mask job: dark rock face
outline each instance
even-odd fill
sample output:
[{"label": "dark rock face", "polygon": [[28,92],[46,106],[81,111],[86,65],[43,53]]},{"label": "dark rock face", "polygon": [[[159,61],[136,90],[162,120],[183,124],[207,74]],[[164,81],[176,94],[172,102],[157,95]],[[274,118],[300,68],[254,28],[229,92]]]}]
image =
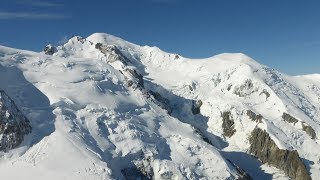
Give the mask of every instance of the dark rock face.
[{"label": "dark rock face", "polygon": [[155,98],[153,99],[157,100],[156,104],[157,104],[162,108],[166,110],[167,110],[168,114],[171,114],[172,113],[172,109],[171,109],[169,100],[166,98],[162,97],[160,93],[156,92],[150,91],[150,94]]},{"label": "dark rock face", "polygon": [[202,105],[203,104],[201,100],[193,100],[192,103],[192,112],[194,115],[199,114],[200,114],[200,109]]},{"label": "dark rock face", "polygon": [[302,127],[303,131],[304,131],[313,139],[317,138],[316,137],[316,134],[314,129],[310,126],[305,124],[306,123],[302,123]]},{"label": "dark rock face", "polygon": [[0,90],[0,151],[7,151],[11,149],[15,148],[20,145],[23,140],[25,135],[31,133],[32,128],[31,128],[29,120],[22,114],[13,101],[4,91]]},{"label": "dark rock face", "polygon": [[238,177],[235,179],[240,180],[252,180],[251,176],[241,168],[228,159],[227,160],[237,171]]},{"label": "dark rock face", "polygon": [[140,87],[144,88],[144,84],[143,77],[142,75],[136,72],[136,70],[131,69],[127,69],[127,70],[132,76],[138,80],[138,87]]},{"label": "dark rock face", "polygon": [[224,134],[224,136],[229,137],[233,136],[236,131],[234,128],[234,122],[231,116],[231,112],[229,111],[225,111],[227,112],[223,112],[221,115],[223,122],[222,126]]},{"label": "dark rock face", "polygon": [[253,111],[249,110],[247,110],[247,113],[246,113],[252,121],[255,121],[261,123],[262,121],[263,116],[259,114],[260,115],[255,114]]},{"label": "dark rock face", "polygon": [[284,112],[282,116],[283,120],[289,122],[290,123],[294,123],[295,124],[299,121],[297,119],[291,116],[291,115]]},{"label": "dark rock face", "polygon": [[261,163],[267,163],[277,168],[282,170],[291,178],[298,180],[311,180],[311,178],[302,160],[301,160],[297,151],[283,150],[278,148],[274,141],[270,137],[266,131],[256,127],[253,131],[249,140],[251,145],[249,152],[263,162]]},{"label": "dark rock face", "polygon": [[56,47],[50,44],[46,46],[43,51],[44,51],[44,53],[48,55],[53,55],[56,51],[57,53],[57,51]]}]

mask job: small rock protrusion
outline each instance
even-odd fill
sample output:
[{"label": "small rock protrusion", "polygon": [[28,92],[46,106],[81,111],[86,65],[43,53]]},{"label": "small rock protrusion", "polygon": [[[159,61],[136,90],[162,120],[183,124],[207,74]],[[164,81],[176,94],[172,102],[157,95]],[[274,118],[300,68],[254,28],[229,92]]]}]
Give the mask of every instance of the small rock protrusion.
[{"label": "small rock protrusion", "polygon": [[86,39],[82,38],[84,37],[77,36],[77,41],[81,42],[83,45],[85,43]]},{"label": "small rock protrusion", "polygon": [[229,84],[227,88],[228,91],[230,91],[232,87],[232,84]]},{"label": "small rock protrusion", "polygon": [[46,55],[53,55],[56,51],[57,53],[57,48],[54,46],[50,44],[48,45],[43,49],[45,50],[43,50]]},{"label": "small rock protrusion", "polygon": [[95,48],[101,50],[102,48],[102,43],[96,43],[95,46]]},{"label": "small rock protrusion", "polygon": [[200,109],[203,103],[201,100],[193,100],[192,103],[192,112],[194,115],[199,114],[200,114]]},{"label": "small rock protrusion", "polygon": [[266,99],[267,101],[270,96],[270,94],[265,88],[259,95],[265,94],[266,95]]},{"label": "small rock protrusion", "polygon": [[128,80],[127,82],[127,86],[130,87],[135,83],[131,80]]},{"label": "small rock protrusion", "polygon": [[306,132],[311,138],[311,139],[315,139],[316,138],[316,134],[314,129],[310,126],[304,123],[302,123],[302,130]]}]

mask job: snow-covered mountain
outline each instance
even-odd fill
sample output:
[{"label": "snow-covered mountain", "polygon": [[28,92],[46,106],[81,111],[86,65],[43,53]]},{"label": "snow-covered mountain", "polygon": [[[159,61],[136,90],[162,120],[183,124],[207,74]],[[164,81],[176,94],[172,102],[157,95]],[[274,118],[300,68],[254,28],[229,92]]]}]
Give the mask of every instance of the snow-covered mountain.
[{"label": "snow-covered mountain", "polygon": [[[0,46],[0,151],[0,179],[155,179],[310,179],[320,179],[320,75],[288,76],[256,62],[244,54],[222,54],[206,59],[189,59],[176,54],[165,53],[156,47],[136,45],[108,34],[96,33],[86,38],[74,37],[61,47],[48,46],[40,53],[21,50]],[[10,145],[3,149],[3,141]]]}]

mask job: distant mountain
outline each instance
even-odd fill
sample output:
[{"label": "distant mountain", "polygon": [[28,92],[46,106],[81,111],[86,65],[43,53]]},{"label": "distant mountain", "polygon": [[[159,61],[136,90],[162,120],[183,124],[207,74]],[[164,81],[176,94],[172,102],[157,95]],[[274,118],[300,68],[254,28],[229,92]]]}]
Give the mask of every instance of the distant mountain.
[{"label": "distant mountain", "polygon": [[164,179],[296,179],[301,180],[320,179],[320,147],[319,143],[320,131],[320,75],[289,76],[261,64],[241,53],[231,54],[227,53],[204,59],[189,59],[177,54],[163,52],[158,47],[139,46],[108,34],[96,33],[86,38],[75,36],[65,44],[57,47],[50,45],[46,46],[43,52],[33,52],[0,46],[0,179],[7,179]]}]

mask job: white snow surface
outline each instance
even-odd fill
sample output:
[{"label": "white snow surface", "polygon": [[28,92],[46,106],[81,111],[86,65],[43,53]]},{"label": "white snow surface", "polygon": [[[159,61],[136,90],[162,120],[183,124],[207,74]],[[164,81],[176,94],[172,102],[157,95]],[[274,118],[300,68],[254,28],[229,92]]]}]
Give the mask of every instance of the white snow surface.
[{"label": "white snow surface", "polygon": [[[27,136],[21,146],[6,153],[0,151],[0,179],[125,179],[123,170],[142,167],[147,173],[152,172],[155,179],[236,179],[238,175],[236,169],[226,160],[228,159],[246,171],[254,179],[289,179],[283,172],[271,166],[264,165],[248,154],[250,133],[257,126],[267,131],[278,146],[283,149],[297,150],[303,160],[313,179],[320,179],[320,155],[319,151],[320,125],[320,75],[288,76],[256,62],[246,55],[239,53],[227,53],[204,59],[190,59],[174,54],[163,52],[158,47],[139,46],[108,34],[96,33],[86,38],[74,37],[62,46],[57,47],[58,51],[52,56],[41,53],[21,50],[0,46],[0,86],[15,102],[29,120],[33,129],[31,134]],[[223,135],[221,112],[230,111],[235,124],[236,133],[230,138]],[[116,46],[128,62],[110,61],[113,53],[103,53],[94,46],[98,43]],[[173,110],[170,115],[156,103],[155,99],[146,95],[147,91],[157,92],[168,99]],[[128,85],[128,81],[138,81],[127,69],[133,69],[143,76],[144,88]],[[193,115],[191,111],[192,100],[202,100],[201,114]],[[246,113],[247,109],[263,116],[262,122],[258,124],[249,119]],[[302,128],[302,123],[309,125],[315,130],[317,137],[313,140]],[[295,125],[282,120],[283,111],[300,120]],[[204,137],[210,140],[211,144],[204,141]]]}]

